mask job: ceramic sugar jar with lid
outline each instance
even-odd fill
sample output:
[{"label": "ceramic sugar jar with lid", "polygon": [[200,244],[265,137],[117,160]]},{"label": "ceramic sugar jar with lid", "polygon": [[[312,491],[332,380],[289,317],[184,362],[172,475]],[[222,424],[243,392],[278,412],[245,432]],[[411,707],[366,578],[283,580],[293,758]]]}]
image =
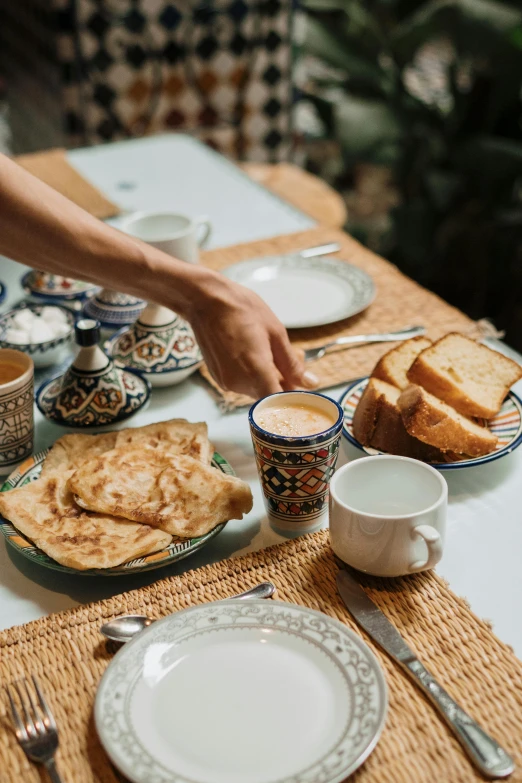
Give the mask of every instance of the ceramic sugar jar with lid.
[{"label": "ceramic sugar jar with lid", "polygon": [[191,327],[184,319],[170,310],[157,304],[149,303],[138,319],[130,328],[119,331],[104,344],[104,349],[118,367],[132,369],[139,372],[150,381],[152,386],[168,386],[177,384],[186,379],[199,368],[202,362],[202,356]]},{"label": "ceramic sugar jar with lid", "polygon": [[148,402],[150,395],[150,386],[147,380],[134,370],[117,367],[112,360],[99,348],[100,332],[100,323],[92,319],[80,319],[75,326],[75,338],[79,349],[76,358],[64,374],[43,384],[37,391],[36,402],[39,409],[46,418],[64,426],[83,428],[89,428],[111,425],[129,418],[142,408]]}]

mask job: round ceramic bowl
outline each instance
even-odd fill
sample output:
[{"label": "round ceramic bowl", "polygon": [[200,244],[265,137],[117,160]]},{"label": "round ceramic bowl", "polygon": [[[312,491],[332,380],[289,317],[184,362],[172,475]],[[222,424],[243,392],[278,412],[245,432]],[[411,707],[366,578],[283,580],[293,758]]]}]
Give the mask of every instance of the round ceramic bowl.
[{"label": "round ceramic bowl", "polygon": [[[36,368],[47,367],[62,363],[70,352],[73,343],[75,318],[74,314],[69,308],[55,304],[40,304],[24,303],[0,316],[0,347],[22,351],[31,357]],[[19,310],[28,309],[38,315],[47,306],[55,307],[65,314],[69,327],[69,333],[43,342],[22,343],[16,343],[5,340],[4,336],[12,322],[14,317]]]},{"label": "round ceramic bowl", "polygon": [[151,385],[156,387],[176,385],[192,375],[202,364],[202,357],[190,325],[178,316],[174,316],[174,320],[164,325],[147,325],[138,320],[132,327],[119,331],[104,343],[104,350],[117,366],[132,369],[148,379]]},{"label": "round ceramic bowl", "polygon": [[100,289],[96,285],[49,273],[42,272],[35,270],[30,270],[21,278],[21,285],[27,295],[37,302],[51,304],[70,303],[69,306],[81,303],[96,293]]}]

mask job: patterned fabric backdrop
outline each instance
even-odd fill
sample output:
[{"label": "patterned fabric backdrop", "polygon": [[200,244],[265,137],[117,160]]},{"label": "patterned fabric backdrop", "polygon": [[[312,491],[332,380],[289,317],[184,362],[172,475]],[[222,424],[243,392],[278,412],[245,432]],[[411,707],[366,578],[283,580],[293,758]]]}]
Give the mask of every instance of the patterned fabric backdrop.
[{"label": "patterned fabric backdrop", "polygon": [[[18,11],[12,4],[6,17],[5,38],[9,37],[9,26],[15,29],[18,37],[26,29],[28,45],[35,34],[43,38],[55,34],[62,120],[67,144],[73,146],[96,143],[167,130],[177,130],[192,133],[231,157],[250,160],[273,161],[288,159],[291,146],[291,44],[292,0],[104,0],[33,0],[29,1],[29,10]],[[53,55],[43,54],[48,62]]]}]

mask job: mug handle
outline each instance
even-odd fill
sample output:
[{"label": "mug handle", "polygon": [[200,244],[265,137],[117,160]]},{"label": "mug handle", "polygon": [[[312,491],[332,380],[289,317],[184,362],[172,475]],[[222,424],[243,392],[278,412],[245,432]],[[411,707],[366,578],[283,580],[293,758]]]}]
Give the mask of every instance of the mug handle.
[{"label": "mug handle", "polygon": [[211,233],[212,229],[212,225],[210,220],[206,216],[202,216],[195,219],[198,229],[203,226],[204,230],[202,236],[197,239],[198,244],[201,248],[206,243]]},{"label": "mug handle", "polygon": [[418,525],[412,531],[412,536],[417,535],[423,538],[427,546],[428,554],[426,561],[417,561],[409,565],[409,572],[412,573],[433,568],[440,560],[442,556],[442,543],[440,534],[435,528],[429,525]]}]

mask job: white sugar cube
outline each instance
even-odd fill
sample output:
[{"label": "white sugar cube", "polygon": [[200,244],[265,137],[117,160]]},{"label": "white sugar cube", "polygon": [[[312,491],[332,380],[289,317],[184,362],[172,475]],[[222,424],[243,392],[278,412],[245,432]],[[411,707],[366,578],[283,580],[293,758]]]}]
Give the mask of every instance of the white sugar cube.
[{"label": "white sugar cube", "polygon": [[45,323],[42,319],[38,319],[32,326],[30,332],[30,342],[35,343],[45,342],[54,338],[54,334],[52,329],[50,325]]},{"label": "white sugar cube", "polygon": [[40,316],[45,322],[50,323],[54,323],[67,324],[67,316],[63,311],[56,307],[47,306],[42,309]]},{"label": "white sugar cube", "polygon": [[61,337],[66,335],[72,331],[68,323],[56,323],[51,325],[52,330],[55,337]]},{"label": "white sugar cube", "polygon": [[21,309],[14,314],[12,320],[13,325],[20,329],[24,329],[29,330],[32,326],[34,322],[36,317],[33,312],[29,309]]},{"label": "white sugar cube", "polygon": [[9,327],[2,336],[2,339],[8,342],[19,345],[23,345],[29,343],[29,338],[28,331],[22,329],[18,329],[14,327]]}]

